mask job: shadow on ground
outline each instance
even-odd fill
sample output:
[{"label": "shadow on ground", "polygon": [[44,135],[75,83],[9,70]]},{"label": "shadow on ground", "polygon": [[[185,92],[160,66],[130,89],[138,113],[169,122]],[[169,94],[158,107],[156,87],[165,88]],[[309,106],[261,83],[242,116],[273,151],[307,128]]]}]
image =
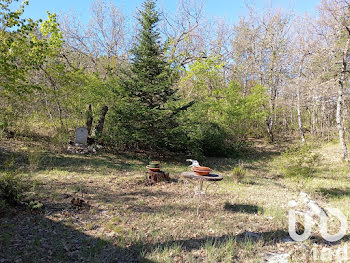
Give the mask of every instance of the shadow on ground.
[{"label": "shadow on ground", "polygon": [[243,246],[254,243],[261,242],[267,245],[275,244],[281,242],[281,238],[288,236],[288,232],[281,230],[275,230],[277,231],[261,232],[255,233],[257,237],[247,237],[246,233],[237,234],[239,235],[230,234],[214,237],[216,236],[207,236],[199,238],[177,240],[152,244],[144,245],[142,249],[145,251],[150,252],[154,251],[156,249],[165,249],[174,246],[180,247],[182,251],[190,252],[194,250],[198,250],[203,249],[209,244],[218,247],[225,245],[230,242],[233,242],[235,247]]},{"label": "shadow on ground", "polygon": [[0,233],[0,262],[28,262],[26,263],[46,262],[137,262],[141,261],[146,262],[154,262],[141,257],[136,244],[133,249],[125,247],[116,246],[113,241],[106,238],[99,238],[91,236],[70,227],[68,222],[59,222],[48,219],[40,214],[36,215],[25,213],[20,213],[10,218],[1,218]]},{"label": "shadow on ground", "polygon": [[15,169],[20,169],[24,168],[28,166],[28,158],[25,153],[21,152],[15,152],[11,150],[4,147],[0,147],[0,171],[5,171]]},{"label": "shadow on ground", "polygon": [[71,172],[96,173],[96,170],[107,169],[120,170],[127,171],[135,169],[139,165],[130,163],[126,160],[124,161],[116,157],[114,158],[108,155],[89,155],[85,156],[77,155],[67,155],[69,154],[61,155],[57,155],[46,153],[40,161],[39,165],[38,170],[56,169]]},{"label": "shadow on ground", "polygon": [[343,189],[335,188],[321,188],[316,191],[321,194],[327,198],[340,198],[348,196],[350,196],[350,188]]},{"label": "shadow on ground", "polygon": [[228,171],[232,171],[232,169],[240,163],[243,163],[244,167],[251,170],[257,170],[261,171],[268,172],[268,168],[266,167],[266,163],[280,155],[284,149],[283,147],[281,148],[274,147],[270,149],[262,149],[255,147],[251,147],[243,154],[234,158],[219,158],[213,157],[204,159],[202,163],[220,172]]},{"label": "shadow on ground", "polygon": [[216,237],[208,236],[192,239],[172,240],[165,242],[153,243],[147,243],[137,242],[130,245],[120,246],[114,244],[123,244],[122,237],[106,238],[99,238],[88,235],[69,226],[69,222],[62,221],[58,222],[47,218],[41,214],[34,214],[22,212],[16,214],[9,217],[1,218],[0,233],[0,262],[7,262],[107,262],[155,262],[141,256],[146,252],[149,253],[157,249],[162,249],[176,245],[180,246],[182,251],[190,252],[191,251],[205,248],[208,243],[218,246],[223,245],[228,242],[234,242],[238,246],[254,242],[261,242],[272,244],[280,242],[282,237],[289,235],[285,231],[281,230],[257,233],[256,237],[248,237],[243,233],[236,235],[229,234]]},{"label": "shadow on ground", "polygon": [[127,171],[134,170],[141,166],[146,165],[140,161],[138,163],[132,162],[127,159],[105,154],[91,155],[84,155],[62,154],[47,152],[36,152],[30,157],[27,152],[16,152],[8,148],[0,147],[0,171],[17,170],[27,172],[30,165],[34,165],[36,171],[57,169],[63,171],[74,172],[95,173],[100,170],[118,170]]},{"label": "shadow on ground", "polygon": [[[43,151],[38,156],[34,156],[37,168],[37,171],[55,169],[71,172],[76,172],[93,173],[97,170],[118,170],[125,171],[138,170],[144,167],[150,159],[146,156],[139,156],[129,155],[125,153],[123,155],[103,154],[103,153],[87,155],[61,154],[48,151]],[[242,161],[246,169],[268,172],[267,167],[264,171],[266,161],[270,160],[281,154],[284,148],[271,144],[264,144],[262,148],[262,142],[258,142],[257,144],[246,149],[241,155],[234,158],[223,158],[209,157],[199,161],[203,165],[208,166],[219,172],[230,171],[237,165],[239,161]],[[10,147],[4,147],[0,146],[0,171],[7,169],[10,162],[13,168],[27,171],[30,164],[30,158],[26,152],[16,152]],[[182,156],[177,156],[166,160],[167,163],[177,165],[188,165],[185,161],[186,157]]]},{"label": "shadow on ground", "polygon": [[[121,155],[100,152],[96,154],[79,155],[75,154],[50,152],[46,150],[20,151],[15,151],[9,147],[1,146],[0,144],[0,171],[15,170],[24,172],[28,172],[30,164],[34,166],[36,171],[51,170],[55,169],[68,172],[87,173],[87,174],[106,171],[129,171],[142,170],[151,159],[144,157],[133,157],[135,156],[125,154]],[[180,166],[186,164],[185,157],[178,159],[171,159],[166,163]]]},{"label": "shadow on ground", "polygon": [[263,213],[263,208],[255,205],[243,204],[233,204],[226,202],[224,206],[224,209],[228,211],[235,212],[251,214]]}]

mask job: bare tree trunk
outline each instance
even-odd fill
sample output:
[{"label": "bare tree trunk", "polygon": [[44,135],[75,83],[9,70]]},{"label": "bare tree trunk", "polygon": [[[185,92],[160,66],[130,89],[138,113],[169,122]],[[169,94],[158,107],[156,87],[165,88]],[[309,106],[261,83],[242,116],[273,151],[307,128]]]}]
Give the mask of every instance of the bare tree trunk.
[{"label": "bare tree trunk", "polygon": [[324,138],[325,136],[324,125],[325,127],[325,103],[322,99],[321,114],[321,126],[320,124],[321,128],[320,126],[321,132],[320,130],[321,134],[321,137]]},{"label": "bare tree trunk", "polygon": [[92,126],[93,122],[92,109],[91,104],[88,104],[86,114],[86,127],[88,131],[88,135],[92,134],[91,133]]},{"label": "bare tree trunk", "polygon": [[51,121],[54,126],[55,129],[57,129],[57,126],[53,118],[53,116],[49,106],[48,100],[48,96],[46,91],[44,91],[45,97],[45,104],[49,117]]},{"label": "bare tree trunk", "polygon": [[299,80],[297,83],[297,108],[298,122],[299,130],[301,138],[302,143],[305,143],[305,138],[302,121],[301,110],[301,95],[300,86],[301,82],[300,82],[302,75],[302,69],[303,63],[305,56],[304,56],[301,61],[299,67]]},{"label": "bare tree trunk", "polygon": [[349,48],[350,39],[348,39],[346,43],[346,45],[343,52],[342,63],[342,70],[339,78],[337,106],[336,113],[336,119],[339,136],[341,148],[342,148],[342,156],[343,160],[348,161],[349,161],[347,145],[346,145],[344,133],[343,116],[343,102],[344,104],[343,93],[344,83],[346,76],[347,64],[346,59]]},{"label": "bare tree trunk", "polygon": [[284,111],[283,118],[283,124],[284,130],[284,134],[288,134],[288,122],[287,115],[286,111]]},{"label": "bare tree trunk", "polygon": [[268,134],[271,142],[274,142],[274,135],[273,131],[274,121],[275,108],[276,104],[277,91],[276,87],[271,87],[270,96],[270,110],[269,115],[265,120],[266,125]]},{"label": "bare tree trunk", "polygon": [[102,134],[105,120],[105,117],[108,111],[108,106],[104,106],[101,111],[99,119],[97,125],[96,124],[95,128],[93,132],[93,135],[98,137]]},{"label": "bare tree trunk", "polygon": [[274,135],[272,129],[273,121],[271,116],[267,118],[266,117],[265,121],[269,138],[271,142],[274,142]]},{"label": "bare tree trunk", "polygon": [[297,87],[297,110],[298,120],[299,130],[301,138],[302,143],[305,143],[305,138],[302,122],[301,112],[300,99],[300,88],[298,84]]},{"label": "bare tree trunk", "polygon": [[270,72],[270,81],[269,79],[270,87],[270,110],[269,115],[265,120],[265,121],[270,139],[271,142],[274,142],[274,136],[273,129],[275,122],[276,118],[275,117],[276,111],[275,113],[277,94],[277,86],[279,81],[277,76],[275,70],[275,66],[276,54],[273,50],[270,60],[269,70]]},{"label": "bare tree trunk", "polygon": [[318,126],[317,128],[318,122],[318,117],[319,113],[317,99],[316,91],[317,93],[317,91],[314,87],[313,92],[312,100],[313,102],[311,118],[312,119],[311,121],[312,133],[313,137],[316,137],[318,133]]},{"label": "bare tree trunk", "polygon": [[246,76],[244,80],[243,93],[243,94],[244,99],[247,95],[248,83],[247,77]]},{"label": "bare tree trunk", "polygon": [[[54,98],[57,105],[58,112],[59,114],[59,118],[61,126],[61,129],[64,129],[63,115],[63,111],[61,105],[58,94],[57,93],[58,88],[55,81],[51,76],[44,68],[43,66],[40,66],[40,69],[44,72],[48,79],[53,89]],[[68,130],[68,127],[66,127],[66,130]]]},{"label": "bare tree trunk", "polygon": [[[312,111],[312,133],[313,137],[316,137],[317,135],[317,124],[318,120],[317,113],[317,107],[318,106],[314,105]],[[315,104],[317,103],[315,102],[314,102]]]}]

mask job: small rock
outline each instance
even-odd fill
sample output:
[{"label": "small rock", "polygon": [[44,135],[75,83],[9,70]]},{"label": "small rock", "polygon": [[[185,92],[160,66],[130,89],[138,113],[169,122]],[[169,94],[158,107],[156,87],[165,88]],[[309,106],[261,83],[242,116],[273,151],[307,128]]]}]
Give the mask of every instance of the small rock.
[{"label": "small rock", "polygon": [[289,261],[290,255],[286,253],[280,253],[282,254],[274,253],[270,253],[270,252],[265,254],[264,261],[262,262],[271,263],[288,263]]},{"label": "small rock", "polygon": [[306,193],[301,191],[299,195],[299,196],[303,201],[308,200],[309,200],[309,197],[307,193],[306,195]]},{"label": "small rock", "polygon": [[97,151],[97,147],[93,145],[86,145],[80,144],[74,143],[76,144],[71,145],[71,143],[68,143],[67,146],[67,152],[74,154],[82,155],[92,153],[96,153]]},{"label": "small rock", "polygon": [[288,207],[295,207],[299,204],[294,200],[290,200],[292,201],[289,201],[288,205],[290,206]]}]

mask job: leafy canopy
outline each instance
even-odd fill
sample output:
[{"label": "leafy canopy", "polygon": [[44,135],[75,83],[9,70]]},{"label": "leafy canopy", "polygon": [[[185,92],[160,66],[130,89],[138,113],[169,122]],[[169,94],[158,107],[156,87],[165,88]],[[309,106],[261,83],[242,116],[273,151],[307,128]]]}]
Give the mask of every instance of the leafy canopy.
[{"label": "leafy canopy", "polygon": [[20,18],[23,14],[25,6],[28,5],[28,1],[23,1],[17,10],[12,11],[9,6],[19,0],[0,0],[0,90],[0,97],[8,97],[22,95],[28,92],[34,87],[29,84],[27,73],[34,69],[38,69],[38,66],[44,63],[49,56],[54,56],[63,43],[62,35],[59,31],[56,19],[56,14],[52,14],[48,13],[48,19],[43,22],[41,20],[35,21],[31,19]]}]

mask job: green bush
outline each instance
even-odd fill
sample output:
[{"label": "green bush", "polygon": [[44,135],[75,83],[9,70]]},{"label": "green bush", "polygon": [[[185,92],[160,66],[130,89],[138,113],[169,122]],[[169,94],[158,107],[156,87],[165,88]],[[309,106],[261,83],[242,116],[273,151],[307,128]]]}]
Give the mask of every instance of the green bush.
[{"label": "green bush", "polygon": [[36,200],[31,200],[33,201],[28,201],[30,202],[26,203],[26,207],[27,211],[32,211],[40,209],[43,207],[43,204],[40,202]]},{"label": "green bush", "polygon": [[308,177],[312,176],[318,163],[320,159],[320,155],[315,153],[311,152],[310,146],[304,145],[306,146],[294,146],[290,148],[282,154],[282,160],[280,163],[280,170],[285,177]]},{"label": "green bush", "polygon": [[246,169],[245,171],[243,163],[240,162],[237,167],[234,167],[232,173],[233,176],[236,182],[239,183],[242,181],[246,174]]},{"label": "green bush", "polygon": [[190,153],[195,156],[218,157],[233,157],[237,158],[246,155],[251,145],[247,140],[240,138],[235,138],[234,134],[229,134],[223,127],[218,124],[214,122],[202,122],[204,123],[188,125],[190,126],[184,129],[188,135],[186,143],[187,148]]},{"label": "green bush", "polygon": [[25,191],[25,182],[24,184],[23,179],[21,176],[17,175],[13,172],[3,172],[0,176],[0,202],[4,205],[6,204],[12,206],[18,205],[22,199]]},{"label": "green bush", "polygon": [[206,123],[208,124],[202,126],[201,129],[202,136],[199,141],[200,148],[203,154],[208,157],[221,156],[223,157],[227,155],[226,142],[225,144],[226,136],[225,132],[218,124],[210,122],[212,123]]},{"label": "green bush", "polygon": [[242,157],[246,157],[246,156],[250,157],[250,150],[252,149],[253,145],[253,143],[248,141],[248,140],[241,139],[241,140],[232,141],[227,143],[227,156],[230,157],[237,158]]}]

